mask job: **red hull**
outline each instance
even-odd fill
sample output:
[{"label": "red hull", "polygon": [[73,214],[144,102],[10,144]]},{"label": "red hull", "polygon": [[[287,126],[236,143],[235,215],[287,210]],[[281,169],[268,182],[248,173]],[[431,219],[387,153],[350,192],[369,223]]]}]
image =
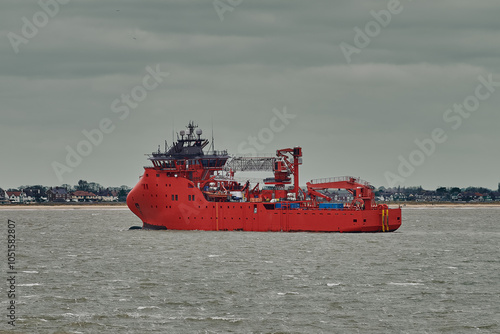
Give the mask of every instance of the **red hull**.
[{"label": "red hull", "polygon": [[363,210],[355,209],[321,209],[317,207],[304,207],[293,209],[286,209],[276,208],[275,203],[263,202],[212,202],[206,200],[201,190],[197,188],[195,184],[186,178],[169,176],[167,173],[150,168],[146,168],[144,175],[128,196],[127,203],[129,207],[142,221],[145,228],[171,229],[175,230],[246,231],[276,231],[297,232],[301,231],[316,232],[387,232],[397,230],[401,225],[401,208],[389,209],[380,206]]}]

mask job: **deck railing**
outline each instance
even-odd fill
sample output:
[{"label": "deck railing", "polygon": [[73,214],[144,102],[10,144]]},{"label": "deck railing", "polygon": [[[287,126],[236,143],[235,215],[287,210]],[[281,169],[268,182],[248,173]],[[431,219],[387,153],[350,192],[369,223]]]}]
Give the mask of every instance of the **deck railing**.
[{"label": "deck railing", "polygon": [[338,182],[344,182],[354,180],[354,182],[367,186],[371,186],[368,182],[356,177],[348,176],[342,176],[338,177],[334,177],[326,178],[314,179],[310,181],[313,184],[323,183]]}]

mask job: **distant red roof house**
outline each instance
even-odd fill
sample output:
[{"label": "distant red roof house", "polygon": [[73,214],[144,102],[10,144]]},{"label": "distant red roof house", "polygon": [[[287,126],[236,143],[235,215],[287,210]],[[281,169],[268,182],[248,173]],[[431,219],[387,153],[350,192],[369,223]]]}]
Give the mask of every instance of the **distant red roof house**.
[{"label": "distant red roof house", "polygon": [[26,195],[23,191],[6,191],[6,196],[11,202],[15,203],[24,202]]},{"label": "distant red roof house", "polygon": [[91,192],[83,191],[79,190],[77,191],[76,191],[71,194],[73,200],[95,200],[99,197],[97,195]]}]

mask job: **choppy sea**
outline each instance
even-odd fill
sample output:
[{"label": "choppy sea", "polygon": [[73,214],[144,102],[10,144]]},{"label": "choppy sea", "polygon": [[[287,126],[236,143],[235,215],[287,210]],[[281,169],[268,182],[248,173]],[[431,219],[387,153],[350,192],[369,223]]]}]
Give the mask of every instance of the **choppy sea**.
[{"label": "choppy sea", "polygon": [[[0,210],[2,249],[1,319],[0,333],[77,333],[500,333],[500,208],[403,208],[403,225],[397,232],[384,234],[286,233],[172,231],[127,230],[131,225],[140,225],[140,221],[126,209]],[[15,266],[15,328],[8,324],[8,307],[7,226],[8,218],[15,222],[16,251]]]}]

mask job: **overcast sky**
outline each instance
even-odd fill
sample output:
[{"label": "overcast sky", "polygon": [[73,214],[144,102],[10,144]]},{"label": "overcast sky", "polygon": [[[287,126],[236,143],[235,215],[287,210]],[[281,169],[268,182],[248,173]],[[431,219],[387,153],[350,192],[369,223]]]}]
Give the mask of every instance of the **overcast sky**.
[{"label": "overcast sky", "polygon": [[[44,8],[36,1],[2,1],[0,15],[0,99],[0,187],[7,188],[30,184],[59,185],[63,183],[76,184],[80,178],[107,186],[135,185],[148,162],[143,154],[155,151],[166,140],[171,143],[173,126],[177,132],[193,119],[210,138],[212,120],[216,149],[226,149],[234,155],[246,153],[253,147],[259,153],[273,152],[278,148],[302,146],[304,154],[300,184],[313,178],[347,175],[359,176],[377,186],[421,186],[431,189],[441,186],[483,186],[495,189],[500,181],[499,127],[500,121],[500,7],[498,0],[382,1],[257,1],[251,0],[159,1],[62,1],[40,0],[50,4]],[[87,156],[67,161],[68,149],[84,152]],[[94,133],[94,144],[88,142],[83,130]],[[452,109],[465,103],[467,109]],[[415,140],[427,144],[420,149]]]}]

